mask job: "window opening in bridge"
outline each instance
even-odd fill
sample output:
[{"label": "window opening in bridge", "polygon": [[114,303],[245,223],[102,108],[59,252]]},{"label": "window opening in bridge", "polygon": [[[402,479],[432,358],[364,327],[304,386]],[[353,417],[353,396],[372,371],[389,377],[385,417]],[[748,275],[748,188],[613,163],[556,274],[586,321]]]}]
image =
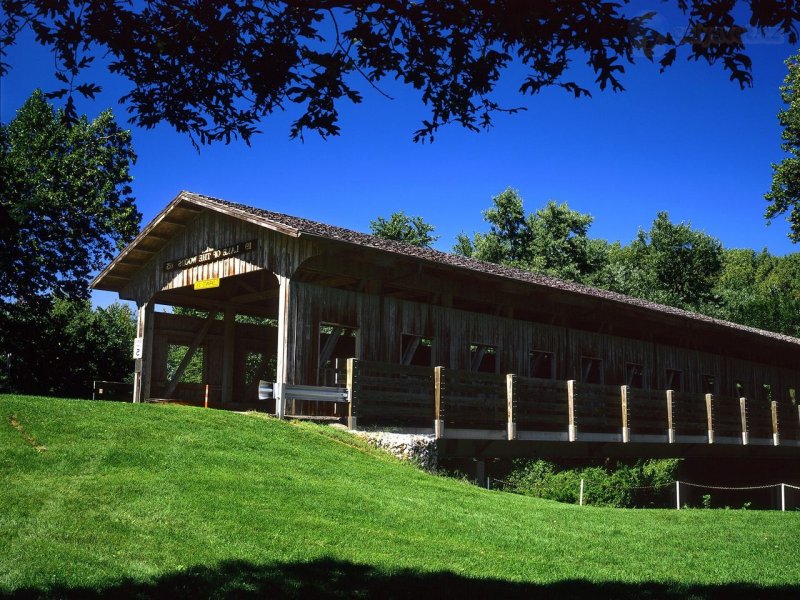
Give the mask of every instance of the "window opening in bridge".
[{"label": "window opening in bridge", "polygon": [[245,359],[245,386],[247,390],[255,387],[260,380],[264,380],[273,383],[276,379],[277,356],[256,352],[247,352]]},{"label": "window opening in bridge", "polygon": [[402,334],[401,339],[401,365],[432,366],[432,338],[428,338],[423,336],[410,334]]},{"label": "window opening in bridge", "polygon": [[708,374],[702,376],[703,393],[708,394],[717,394],[716,385],[716,377],[712,375],[706,375]]},{"label": "window opening in bridge", "polygon": [[[197,347],[186,366],[178,383],[203,383],[204,350],[201,346]],[[189,345],[175,344],[169,344],[167,351],[167,374],[168,380],[172,380],[187,353],[189,349]]]},{"label": "window opening in bridge", "polygon": [[589,357],[581,357],[581,381],[586,383],[597,384],[603,384],[603,368],[601,359]]},{"label": "window opening in bridge", "polygon": [[530,373],[533,378],[555,379],[555,361],[553,352],[541,351],[532,351],[530,354]]},{"label": "window opening in bridge", "polygon": [[644,387],[644,373],[643,366],[639,364],[627,363],[626,366],[626,385],[632,388],[636,388],[640,389]]},{"label": "window opening in bridge", "polygon": [[797,400],[796,389],[794,388],[789,388],[788,391],[788,395],[790,403],[794,406],[798,405],[797,404]]},{"label": "window opening in bridge", "polygon": [[480,372],[497,373],[497,347],[495,346],[480,344],[470,344],[470,370]]},{"label": "window opening in bridge", "polygon": [[682,372],[678,370],[670,369],[666,369],[666,389],[676,391],[682,391]]},{"label": "window opening in bridge", "polygon": [[739,398],[747,396],[746,383],[741,380],[735,380],[735,387],[736,393]]},{"label": "window opening in bridge", "polygon": [[319,323],[318,385],[331,386],[336,385],[336,359],[358,358],[358,328],[328,323]]},{"label": "window opening in bridge", "polygon": [[762,387],[762,399],[765,403],[769,403],[773,400],[772,389],[771,384],[763,383],[761,387]]}]

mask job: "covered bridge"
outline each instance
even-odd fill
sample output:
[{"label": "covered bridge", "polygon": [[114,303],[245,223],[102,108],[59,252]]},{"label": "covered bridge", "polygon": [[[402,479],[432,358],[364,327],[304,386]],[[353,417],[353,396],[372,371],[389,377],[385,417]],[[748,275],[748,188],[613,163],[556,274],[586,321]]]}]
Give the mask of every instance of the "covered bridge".
[{"label": "covered bridge", "polygon": [[[585,440],[674,442],[674,434],[694,442],[726,441],[742,446],[760,439],[763,445],[799,446],[800,426],[796,396],[800,383],[800,340],[528,272],[382,239],[362,233],[183,191],[93,281],[93,288],[112,291],[138,305],[134,402],[165,398],[199,401],[205,384],[211,386],[212,402],[232,406],[257,404],[257,380],[310,385],[352,384],[353,400],[348,410],[361,421],[432,429],[437,422],[442,436],[500,439]],[[201,381],[185,382],[183,376],[190,357],[202,357]],[[181,348],[185,359],[170,373],[167,355]],[[158,305],[196,309],[192,314],[177,314],[153,310]],[[328,406],[305,405],[296,410],[325,411]],[[344,374],[345,360],[351,358],[350,373]]]}]

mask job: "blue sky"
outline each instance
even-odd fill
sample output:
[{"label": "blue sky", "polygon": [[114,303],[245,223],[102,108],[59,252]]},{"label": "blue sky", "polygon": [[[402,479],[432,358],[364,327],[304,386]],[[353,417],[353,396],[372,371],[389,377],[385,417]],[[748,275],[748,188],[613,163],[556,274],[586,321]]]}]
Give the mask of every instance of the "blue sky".
[{"label": "blue sky", "polygon": [[[396,97],[390,101],[363,84],[364,103],[343,106],[340,136],[323,140],[310,133],[304,142],[288,140],[292,109],[261,124],[264,133],[253,139],[251,148],[240,142],[203,148],[198,155],[187,137],[163,125],[151,130],[133,129],[133,142],[139,158],[133,170],[135,195],[145,224],[182,189],[198,192],[367,232],[370,220],[400,210],[426,218],[441,237],[436,247],[449,251],[458,233],[486,230],[480,213],[490,205],[492,197],[510,185],[520,190],[529,211],[552,199],[594,216],[591,236],[628,243],[640,228],[649,228],[658,211],[668,211],[673,221],[686,221],[720,239],[726,247],[766,248],[777,255],[799,250],[786,237],[788,226],[781,220],[765,225],[763,195],[770,185],[771,163],[782,159],[777,113],[781,106],[778,90],[786,71],[783,61],[797,51],[778,36],[750,39],[748,51],[753,61],[754,87],[740,91],[720,66],[710,67],[681,58],[664,74],[645,59],[628,68],[623,81],[628,91],[618,93],[594,91],[594,97],[576,100],[561,90],[549,90],[530,98],[513,93],[522,78],[519,71],[509,71],[500,92],[506,104],[528,107],[517,115],[498,115],[492,130],[475,134],[454,126],[441,130],[432,144],[413,144],[411,136],[427,113],[415,93],[389,82],[382,87]],[[55,89],[51,56],[27,38],[8,50],[13,69],[0,83],[0,117],[6,123],[35,88]],[[79,102],[78,110],[91,116],[110,106],[121,122],[127,115],[117,101],[127,84],[96,69],[92,76],[106,89],[95,102]],[[573,71],[582,83],[591,83],[593,75],[577,62]]]}]

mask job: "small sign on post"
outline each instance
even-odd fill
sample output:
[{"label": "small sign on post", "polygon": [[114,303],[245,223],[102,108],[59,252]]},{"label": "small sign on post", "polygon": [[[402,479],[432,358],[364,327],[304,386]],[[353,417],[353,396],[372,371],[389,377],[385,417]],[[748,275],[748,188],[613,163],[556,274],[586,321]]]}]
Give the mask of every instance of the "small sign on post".
[{"label": "small sign on post", "polygon": [[143,337],[137,337],[134,339],[133,350],[133,359],[139,359],[143,358]]}]

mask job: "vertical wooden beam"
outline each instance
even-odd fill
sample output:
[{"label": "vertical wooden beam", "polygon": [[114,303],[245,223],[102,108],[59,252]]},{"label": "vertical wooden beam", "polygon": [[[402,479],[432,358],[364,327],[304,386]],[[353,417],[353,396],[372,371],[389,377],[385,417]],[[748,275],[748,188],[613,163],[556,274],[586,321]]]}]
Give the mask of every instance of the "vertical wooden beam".
[{"label": "vertical wooden beam", "polygon": [[150,396],[151,390],[154,318],[154,303],[150,301],[139,305],[137,313],[137,337],[142,337],[142,359],[136,359],[134,379],[133,402],[145,402]]},{"label": "vertical wooden beam", "polygon": [[223,404],[233,402],[234,368],[235,340],[235,307],[228,305],[224,311],[224,326],[222,372],[222,381],[221,400]]},{"label": "vertical wooden beam", "polygon": [[674,407],[674,394],[673,390],[667,390],[666,393],[667,413],[668,423],[667,434],[668,432],[668,443],[675,443],[675,433],[673,409]]},{"label": "vertical wooden beam", "polygon": [[515,440],[517,437],[517,431],[515,419],[517,400],[517,388],[516,384],[517,380],[517,376],[513,374],[507,374],[506,377],[507,403],[507,440]]},{"label": "vertical wooden beam", "polygon": [[575,415],[575,380],[567,380],[568,402],[568,440],[571,442],[576,441],[577,437],[577,425]]},{"label": "vertical wooden beam", "polygon": [[290,309],[291,301],[291,278],[278,275],[279,280],[277,350],[276,381],[280,383],[285,383],[290,382],[290,347],[292,337],[291,333],[296,324],[292,322]]},{"label": "vertical wooden beam", "polygon": [[707,417],[708,443],[713,444],[714,442],[713,417],[713,394],[706,394],[705,398]]},{"label": "vertical wooden beam", "polygon": [[446,391],[445,371],[444,367],[438,366],[434,368],[434,383],[435,387],[434,406],[435,411],[434,420],[434,431],[436,439],[444,437],[444,425],[443,427],[444,407],[443,402]]},{"label": "vertical wooden beam", "polygon": [[357,429],[357,403],[359,399],[359,382],[358,371],[359,369],[358,360],[354,358],[347,358],[347,384],[349,404],[348,405],[348,428],[352,430]]},{"label": "vertical wooden beam", "polygon": [[741,423],[742,431],[742,441],[743,445],[749,445],[749,435],[747,421],[747,402],[745,397],[741,397],[739,400],[740,406]]},{"label": "vertical wooden beam", "polygon": [[623,384],[620,389],[621,395],[621,404],[622,426],[622,439],[623,443],[628,443],[630,439],[629,412],[628,408],[629,386]]},{"label": "vertical wooden beam", "polygon": [[770,404],[771,406],[772,427],[773,433],[773,442],[776,446],[780,444],[779,428],[779,424],[777,406],[777,402],[772,400]]}]

